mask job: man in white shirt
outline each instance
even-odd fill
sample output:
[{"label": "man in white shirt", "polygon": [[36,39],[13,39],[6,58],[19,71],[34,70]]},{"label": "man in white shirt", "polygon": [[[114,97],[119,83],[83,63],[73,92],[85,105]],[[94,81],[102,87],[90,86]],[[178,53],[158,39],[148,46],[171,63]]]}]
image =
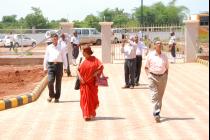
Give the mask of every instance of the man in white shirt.
[{"label": "man in white shirt", "polygon": [[79,54],[79,46],[80,48],[79,38],[76,31],[72,34],[74,35],[71,37],[71,42],[73,50],[72,53],[73,58],[72,61],[73,61],[73,65],[76,66],[76,60]]},{"label": "man in white shirt", "polygon": [[128,44],[124,44],[126,43],[126,39],[122,40],[122,45],[121,52],[124,53],[125,59],[124,67],[125,81],[125,86],[122,88],[128,88],[133,89],[135,84],[134,82],[135,74],[136,57],[136,49],[137,45],[134,41],[134,37],[132,36],[131,36],[129,41],[128,39]]},{"label": "man in white shirt", "polygon": [[[48,83],[49,95],[48,102],[51,102],[54,97],[55,99],[54,103],[58,103],[59,101],[60,96],[61,92],[61,84],[63,73],[63,66],[64,68],[64,72],[66,72],[67,66],[66,52],[64,48],[58,42],[58,35],[56,34],[54,34],[52,39],[53,43],[47,46],[44,58],[44,62],[43,63],[45,72],[48,72]],[[54,82],[56,81],[55,88],[55,92],[54,89]]]},{"label": "man in white shirt", "polygon": [[169,42],[169,48],[171,52],[172,59],[172,63],[175,63],[176,59],[176,40],[175,33],[173,32],[171,32],[171,36]]},{"label": "man in white shirt", "polygon": [[71,76],[70,66],[69,62],[68,47],[69,42],[68,37],[69,36],[64,33],[62,33],[61,35],[61,39],[60,37],[59,42],[62,47],[66,52],[67,64],[67,75],[68,77]]},{"label": "man in white shirt", "polygon": [[160,113],[162,105],[162,100],[166,86],[167,82],[169,65],[167,56],[161,52],[162,43],[160,41],[156,41],[155,44],[155,51],[149,53],[146,59],[145,68],[146,73],[148,77],[150,94],[151,94],[151,98],[153,109],[153,115],[156,121],[156,122],[160,122]]},{"label": "man in white shirt", "polygon": [[135,41],[137,45],[136,54],[136,63],[135,78],[135,86],[139,86],[140,74],[141,74],[142,60],[143,49],[147,49],[147,48],[144,44],[142,36],[142,34],[143,33],[139,32],[138,36],[135,36]]},{"label": "man in white shirt", "polygon": [[47,45],[50,45],[52,42],[51,35],[50,31],[47,31],[45,35],[45,37],[47,40],[46,41]]},{"label": "man in white shirt", "polygon": [[[9,36],[10,42],[10,50],[9,48],[10,52],[12,48],[13,50],[14,52],[15,50],[15,43],[14,45],[15,41],[14,36],[11,31]],[[17,49],[17,48],[16,47],[16,49]]]}]

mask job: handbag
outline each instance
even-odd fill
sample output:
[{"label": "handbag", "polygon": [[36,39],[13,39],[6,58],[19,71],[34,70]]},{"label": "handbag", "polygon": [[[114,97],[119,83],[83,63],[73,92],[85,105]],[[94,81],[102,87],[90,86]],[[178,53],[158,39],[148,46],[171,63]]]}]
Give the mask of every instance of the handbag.
[{"label": "handbag", "polygon": [[104,76],[103,72],[101,75],[96,77],[96,85],[99,86],[108,86],[108,77],[106,76]]},{"label": "handbag", "polygon": [[81,89],[80,88],[80,81],[78,76],[77,76],[74,89],[77,90]]},{"label": "handbag", "polygon": [[[75,90],[79,90],[80,88],[80,81],[78,76],[77,75],[74,88]],[[80,66],[82,59],[82,58],[81,56],[79,63]]]}]

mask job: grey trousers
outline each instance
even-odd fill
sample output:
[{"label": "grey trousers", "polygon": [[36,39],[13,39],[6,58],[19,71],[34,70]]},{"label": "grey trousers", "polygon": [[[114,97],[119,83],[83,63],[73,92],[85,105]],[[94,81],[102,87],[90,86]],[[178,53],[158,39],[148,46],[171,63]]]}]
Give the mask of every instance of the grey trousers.
[{"label": "grey trousers", "polygon": [[154,117],[155,115],[159,115],[161,110],[162,105],[162,101],[163,97],[167,82],[168,74],[165,74],[161,76],[158,76],[151,74],[148,75],[149,87],[151,100],[152,104],[153,112]]},{"label": "grey trousers", "polygon": [[[58,99],[60,98],[61,90],[61,84],[63,73],[63,63],[53,64],[52,64],[48,62],[48,85],[49,93],[49,97],[53,98]],[[54,88],[54,82],[56,82],[55,85],[55,91]]]},{"label": "grey trousers", "polygon": [[127,86],[134,86],[135,82],[134,84],[135,76],[135,72],[136,62],[136,58],[132,59],[125,59],[124,68],[124,70],[125,74],[124,72],[125,76],[125,82]]},{"label": "grey trousers", "polygon": [[142,56],[141,55],[137,55],[136,58],[136,63],[135,76],[135,83],[138,84],[139,82],[141,72],[142,62]]}]

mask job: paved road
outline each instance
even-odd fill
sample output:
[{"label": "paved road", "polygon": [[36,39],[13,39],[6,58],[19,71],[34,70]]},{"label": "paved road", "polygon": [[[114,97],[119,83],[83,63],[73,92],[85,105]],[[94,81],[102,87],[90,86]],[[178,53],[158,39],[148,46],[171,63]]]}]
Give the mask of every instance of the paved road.
[{"label": "paved road", "polygon": [[26,105],[11,109],[5,110],[0,112],[0,140],[84,140],[141,140],[207,140],[209,136],[209,67],[196,63],[189,63],[187,64],[171,64],[170,66],[169,77],[165,95],[163,101],[163,106],[161,116],[161,123],[157,124],[153,119],[151,110],[151,106],[147,84],[147,79],[144,71],[142,71],[140,86],[133,89],[120,89],[124,85],[123,74],[123,64],[105,64],[105,74],[109,76],[109,87],[101,87],[99,90],[99,95],[100,105],[97,111],[97,116],[94,121],[86,122],[82,119],[82,114],[79,101],[80,97],[79,92],[74,90],[73,89],[75,77],[64,77],[63,80],[62,87],[61,102],[57,104],[53,103],[48,103],[46,100],[48,96],[48,91],[47,87],[37,101]]}]

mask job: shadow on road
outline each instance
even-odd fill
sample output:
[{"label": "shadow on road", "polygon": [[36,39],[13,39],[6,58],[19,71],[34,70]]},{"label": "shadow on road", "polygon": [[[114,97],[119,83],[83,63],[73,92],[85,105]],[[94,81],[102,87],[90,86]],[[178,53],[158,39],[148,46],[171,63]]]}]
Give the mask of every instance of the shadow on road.
[{"label": "shadow on road", "polygon": [[59,101],[59,103],[63,103],[76,102],[81,102],[79,101]]},{"label": "shadow on road", "polygon": [[178,120],[194,120],[196,118],[185,118],[171,117],[161,117],[161,122],[169,121]]},{"label": "shadow on road", "polygon": [[118,117],[96,117],[96,119],[95,117],[93,121],[104,120],[119,120],[124,119],[126,118]]}]

